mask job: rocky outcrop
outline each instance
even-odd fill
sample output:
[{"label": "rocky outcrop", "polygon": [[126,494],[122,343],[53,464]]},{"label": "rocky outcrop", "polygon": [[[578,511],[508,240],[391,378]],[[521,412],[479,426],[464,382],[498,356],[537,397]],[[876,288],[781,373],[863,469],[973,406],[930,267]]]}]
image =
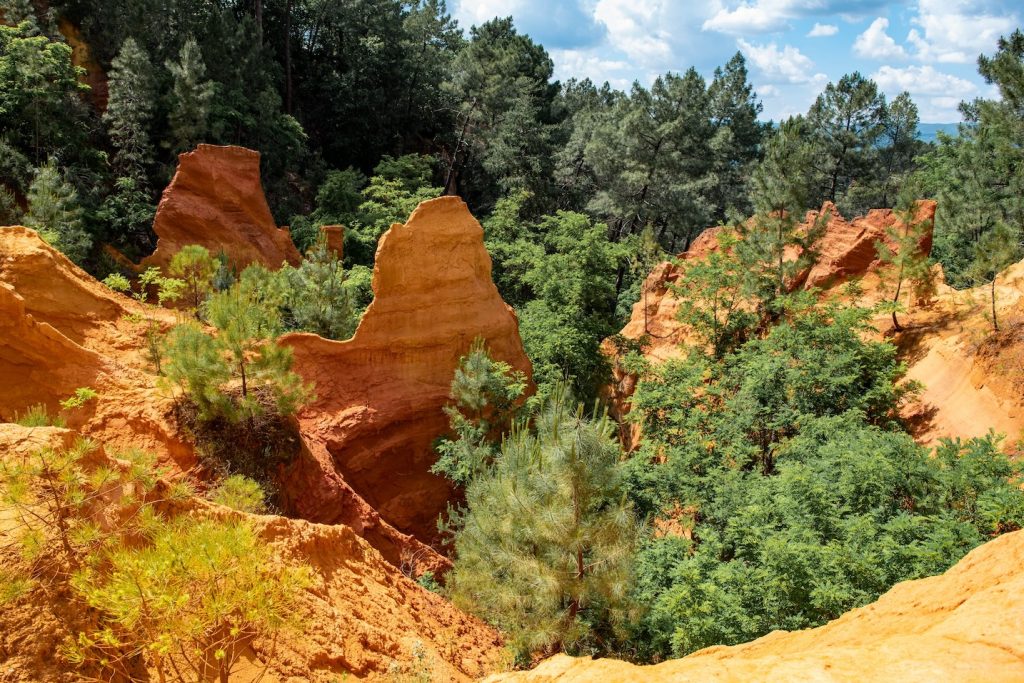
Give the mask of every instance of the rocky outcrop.
[{"label": "rocky outcrop", "polygon": [[[823,215],[829,215],[823,236],[813,245],[818,257],[803,282],[804,289],[815,288],[826,289],[856,277],[861,277],[870,272],[876,272],[882,265],[876,245],[883,242],[895,250],[896,246],[890,234],[890,230],[899,230],[902,224],[900,216],[892,209],[873,209],[865,216],[855,218],[850,221],[845,220],[831,202],[826,202],[819,212],[809,212],[803,225],[809,225]],[[919,253],[929,254],[931,250],[936,206],[935,201],[928,200],[917,202],[912,224],[923,226],[923,235],[918,245]]]},{"label": "rocky outcrop", "polygon": [[33,406],[42,404],[52,413],[56,413],[60,400],[68,397],[78,387],[93,387],[106,371],[105,362],[99,355],[80,346],[46,323],[37,321],[25,311],[25,302],[8,283],[0,283],[0,419],[13,420]]},{"label": "rocky outcrop", "polygon": [[[0,228],[0,419],[12,420],[32,406],[42,404],[50,415],[58,415],[84,434],[102,440],[115,448],[139,447],[187,469],[194,463],[193,450],[176,435],[167,418],[168,399],[155,388],[155,376],[146,371],[145,317],[164,329],[175,321],[173,312],[145,306],[109,290],[44,242],[33,230],[17,226]],[[81,387],[91,388],[100,395],[80,409],[61,412],[59,403]]]},{"label": "rocky outcrop", "polygon": [[918,398],[903,411],[916,440],[932,445],[945,436],[967,438],[984,435],[991,429],[1007,437],[1004,449],[1024,455],[1024,333],[1024,261],[1005,270],[996,279],[995,295],[1000,331],[994,333],[990,317],[991,291],[987,284],[960,292],[941,285],[937,295],[928,306],[915,308],[902,322],[905,330],[892,336],[908,366],[907,379],[919,382],[923,388]]},{"label": "rocky outcrop", "polygon": [[338,225],[325,225],[320,228],[322,234],[329,252],[333,253],[338,260],[343,259],[344,253],[344,226]]},{"label": "rocky outcrop", "polygon": [[172,258],[182,247],[193,244],[204,246],[213,255],[224,253],[232,266],[240,270],[253,263],[259,263],[271,269],[280,268],[283,263],[298,265],[300,257],[287,231],[276,227],[261,186],[258,152],[241,147],[200,144],[193,152],[179,154],[179,165],[174,177],[164,192],[158,207],[153,227],[158,239],[155,252],[142,261],[141,267],[157,266],[166,267]]},{"label": "rocky outcrop", "polygon": [[1024,680],[1024,629],[1021,622],[1024,611],[1024,530],[998,537],[973,551],[943,575],[898,584],[872,604],[852,611],[820,628],[796,632],[777,631],[745,645],[712,647],[683,658],[644,668],[611,659],[593,660],[556,656],[529,672],[498,675],[487,680],[491,683],[612,683],[638,681],[822,681],[1015,681]]},{"label": "rocky outcrop", "polygon": [[457,363],[478,336],[485,340],[493,356],[524,372],[530,372],[513,311],[503,302],[491,278],[491,261],[483,243],[483,231],[460,198],[445,197],[421,203],[404,225],[396,224],[379,240],[373,275],[374,298],[352,339],[338,343],[309,334],[286,335],[281,342],[293,348],[296,370],[316,387],[317,399],[300,412],[299,423],[310,452],[289,473],[284,486],[300,516],[317,522],[343,522],[358,527],[353,491],[393,527],[427,541],[436,536],[436,520],[454,493],[447,481],[428,472],[436,457],[432,444],[448,427],[442,408],[449,400],[450,385]]}]

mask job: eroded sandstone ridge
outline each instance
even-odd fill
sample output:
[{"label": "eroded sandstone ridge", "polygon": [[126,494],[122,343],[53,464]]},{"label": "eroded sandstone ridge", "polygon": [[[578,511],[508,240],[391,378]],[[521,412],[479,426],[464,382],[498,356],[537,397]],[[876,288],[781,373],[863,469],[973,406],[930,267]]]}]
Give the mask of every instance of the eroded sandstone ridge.
[{"label": "eroded sandstone ridge", "polygon": [[302,517],[316,521],[355,524],[352,489],[394,527],[428,541],[435,536],[437,518],[453,493],[447,481],[428,472],[436,457],[432,443],[448,429],[442,408],[449,400],[450,384],[457,364],[477,336],[485,340],[492,355],[527,373],[531,367],[522,347],[516,317],[500,296],[491,278],[491,261],[483,243],[483,230],[460,198],[444,197],[422,203],[404,225],[396,224],[379,240],[373,275],[374,298],[352,339],[338,343],[310,334],[288,334],[281,341],[294,350],[295,367],[305,380],[315,382],[317,399],[300,412],[299,424],[310,451],[290,473],[286,487]]},{"label": "eroded sandstone ridge", "polygon": [[971,552],[943,575],[898,584],[875,602],[855,610],[819,628],[795,632],[777,631],[745,645],[711,647],[684,658],[642,668],[612,659],[575,659],[560,654],[528,672],[493,676],[487,683],[613,683],[639,681],[808,681],[962,681],[993,682],[1024,681],[1024,530],[1002,535]]},{"label": "eroded sandstone ridge", "polygon": [[179,155],[179,164],[173,180],[164,191],[158,207],[153,227],[158,239],[156,251],[142,262],[141,267],[156,266],[166,267],[174,255],[184,246],[194,244],[206,247],[212,255],[225,254],[232,266],[240,270],[254,262],[275,270],[285,263],[297,265],[301,258],[287,231],[276,227],[261,186],[258,152],[241,147],[200,144],[194,151]]},{"label": "eroded sandstone ridge", "polygon": [[35,405],[43,405],[52,416],[62,412],[58,403],[80,388],[91,388],[99,395],[79,409],[61,413],[70,426],[115,446],[144,448],[187,469],[194,461],[192,450],[177,434],[166,418],[169,399],[156,390],[154,376],[148,371],[143,342],[148,318],[160,329],[167,329],[176,320],[170,311],[144,306],[105,287],[44,242],[35,231],[21,226],[0,227],[0,421],[11,421]]},{"label": "eroded sandstone ridge", "polygon": [[[993,428],[1009,437],[1007,445],[1021,437],[1024,429],[1024,398],[1014,386],[1024,381],[1024,340],[1020,325],[1024,319],[1019,303],[1024,295],[1024,264],[1018,264],[997,277],[997,311],[1006,324],[1001,334],[991,335],[991,322],[987,320],[988,286],[958,292],[942,284],[941,270],[936,267],[937,294],[928,301],[917,301],[910,287],[904,287],[900,300],[907,312],[901,315],[904,331],[891,335],[908,365],[908,378],[925,384],[919,399],[904,411],[918,440],[929,445],[944,436],[977,437]],[[829,214],[822,236],[815,242],[816,261],[792,279],[792,288],[818,288],[828,294],[841,294],[841,286],[855,278],[862,285],[858,303],[869,306],[892,295],[879,278],[884,265],[878,257],[876,242],[892,243],[887,230],[899,226],[899,216],[891,209],[874,209],[865,216],[846,221],[829,202],[819,211],[807,212],[804,229],[823,214]],[[633,308],[631,319],[619,334],[626,339],[645,342],[644,356],[656,363],[681,355],[686,344],[694,342],[689,330],[676,319],[680,303],[671,289],[679,280],[688,261],[702,258],[719,247],[717,240],[724,228],[712,228],[704,232],[676,261],[659,264],[645,280],[640,300]],[[618,417],[626,415],[637,378],[616,368],[609,396]],[[919,201],[914,219],[927,227],[918,246],[922,253],[930,253],[936,205],[934,201]],[[639,435],[636,425],[623,425],[626,444],[634,444]],[[874,322],[880,331],[890,330],[891,323],[885,314]],[[605,344],[606,353],[615,356],[616,348],[610,341]]]}]

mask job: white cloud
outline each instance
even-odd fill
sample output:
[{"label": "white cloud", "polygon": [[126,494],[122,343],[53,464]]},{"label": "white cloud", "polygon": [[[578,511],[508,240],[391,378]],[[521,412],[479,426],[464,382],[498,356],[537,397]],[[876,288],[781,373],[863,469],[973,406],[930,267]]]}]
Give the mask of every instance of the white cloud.
[{"label": "white cloud", "polygon": [[573,78],[579,79],[590,78],[595,84],[599,85],[607,81],[612,87],[628,91],[634,77],[631,63],[624,61],[605,58],[589,49],[584,50],[576,49],[555,49],[550,51],[551,56],[555,64],[555,78],[563,81]]},{"label": "white cloud", "polygon": [[897,94],[905,90],[914,95],[928,95],[954,97],[957,101],[974,95],[977,91],[977,86],[968,80],[939,71],[930,65],[901,68],[885,65],[878,69],[871,77],[887,94]]},{"label": "white cloud", "polygon": [[921,120],[927,122],[956,122],[962,119],[957,107],[962,100],[971,99],[979,94],[978,86],[971,81],[938,70],[931,65],[915,66],[900,68],[885,64],[870,76],[891,99],[903,91],[908,91],[918,106]]},{"label": "white cloud", "polygon": [[781,0],[757,0],[752,3],[745,2],[734,9],[721,8],[710,18],[703,23],[702,29],[731,34],[760,33],[779,30],[785,27],[792,15],[789,7],[792,3]]},{"label": "white cloud", "polygon": [[835,35],[839,31],[838,26],[830,24],[815,23],[811,30],[805,35],[808,37],[826,37]]},{"label": "white cloud", "polygon": [[972,63],[979,54],[994,52],[997,39],[1002,35],[1008,35],[1019,23],[1018,14],[996,14],[988,12],[982,3],[972,0],[919,0],[917,16],[912,20],[921,30],[911,29],[906,40],[916,48],[916,57],[924,62]]},{"label": "white cloud", "polygon": [[671,39],[660,20],[664,3],[660,1],[638,3],[625,0],[599,0],[594,8],[594,16],[597,21],[605,25],[610,43],[631,58],[647,65],[670,59],[672,54]]},{"label": "white cloud", "polygon": [[898,45],[886,31],[889,25],[889,19],[880,17],[874,20],[864,32],[857,36],[853,46],[854,53],[862,57],[881,60],[894,59],[902,59],[906,57],[906,53],[902,47]]},{"label": "white cloud", "polygon": [[460,24],[467,28],[473,25],[479,25],[497,17],[505,17],[516,14],[529,4],[529,0],[458,0],[457,6],[453,12],[454,17],[459,20]]},{"label": "white cloud", "polygon": [[823,80],[827,81],[825,74],[813,73],[814,62],[792,45],[786,45],[780,50],[775,42],[762,45],[753,44],[739,38],[736,43],[746,57],[766,78],[769,83],[809,83]]},{"label": "white cloud", "polygon": [[[703,23],[702,29],[737,35],[780,31],[787,28],[791,20],[812,16],[833,15],[838,13],[848,21],[858,20],[864,12],[873,11],[886,4],[884,0],[738,0],[719,0],[714,14]],[[815,34],[811,37],[833,35],[838,29],[833,26],[831,33]]]}]

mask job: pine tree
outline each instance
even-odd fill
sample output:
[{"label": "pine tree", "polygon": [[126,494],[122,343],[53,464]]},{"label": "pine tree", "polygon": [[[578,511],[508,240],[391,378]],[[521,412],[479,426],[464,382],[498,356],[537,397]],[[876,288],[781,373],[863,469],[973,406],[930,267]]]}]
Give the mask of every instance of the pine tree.
[{"label": "pine tree", "polygon": [[900,304],[899,299],[904,282],[908,281],[913,285],[915,297],[921,298],[931,290],[933,285],[929,255],[921,250],[921,243],[932,226],[916,219],[917,205],[915,198],[918,190],[915,182],[904,187],[896,212],[899,221],[887,231],[890,244],[882,241],[876,244],[880,259],[891,267],[882,275],[893,284],[893,297],[888,306],[891,312],[894,331],[903,331],[897,317]]},{"label": "pine tree", "polygon": [[165,65],[170,72],[174,82],[169,120],[173,139],[173,148],[177,151],[190,150],[203,140],[208,130],[208,120],[210,112],[210,103],[215,91],[214,82],[205,79],[206,69],[198,43],[190,37],[184,44],[179,54],[179,62],[168,61]]},{"label": "pine tree", "polygon": [[615,425],[605,418],[590,420],[583,416],[581,407],[574,409],[564,386],[554,391],[536,419],[535,433],[521,426],[506,438],[493,467],[471,481],[466,490],[466,507],[453,513],[455,557],[453,570],[448,574],[448,590],[455,603],[504,629],[521,655],[562,650],[573,652],[607,649],[630,610],[628,593],[632,556],[639,529],[630,506],[624,500]]},{"label": "pine tree", "polygon": [[280,416],[292,415],[310,395],[309,389],[291,369],[292,359],[291,350],[274,342],[280,328],[276,307],[260,304],[259,294],[244,275],[242,281],[226,291],[214,294],[206,303],[207,319],[218,330],[215,337],[194,323],[179,325],[169,335],[166,353],[165,374],[171,382],[177,384],[198,409],[200,418],[207,420],[223,417],[233,422],[245,420],[252,425],[254,418],[270,407]]},{"label": "pine tree", "polygon": [[132,37],[128,37],[113,61],[109,76],[109,100],[103,119],[108,128],[108,133],[116,150],[113,160],[113,167],[118,176],[134,177],[140,184],[144,184],[146,165],[153,159],[148,130],[153,116],[155,96],[151,63],[147,54]]},{"label": "pine tree", "polygon": [[92,244],[92,238],[86,231],[82,222],[82,211],[79,205],[77,192],[64,178],[52,157],[44,166],[38,168],[28,192],[29,209],[24,218],[26,225],[36,229],[41,237],[76,263],[81,264],[88,254]]},{"label": "pine tree", "polygon": [[1020,258],[1022,250],[1021,243],[1011,226],[1000,220],[993,229],[983,234],[975,246],[975,257],[968,272],[978,282],[988,284],[990,289],[990,313],[994,332],[999,332],[996,304],[996,281],[1000,272]]},{"label": "pine tree", "polygon": [[468,354],[461,358],[451,385],[450,397],[453,404],[444,407],[452,431],[457,438],[442,438],[437,446],[439,459],[430,470],[463,486],[490,466],[499,449],[501,436],[511,428],[516,416],[516,404],[527,388],[524,374],[514,370],[506,363],[494,360],[489,354],[482,338],[476,338]]},{"label": "pine tree", "polygon": [[857,72],[843,76],[838,83],[829,83],[808,112],[807,119],[824,152],[823,163],[819,169],[822,179],[819,198],[835,202],[842,199],[852,182],[865,177],[876,151],[875,144],[884,129],[882,124],[885,107],[885,98],[875,83]]},{"label": "pine tree", "polygon": [[202,306],[212,289],[214,275],[217,269],[217,262],[212,258],[207,249],[199,245],[187,245],[174,255],[169,265],[169,271],[172,276],[179,278],[184,282],[185,299],[195,318],[199,320]]},{"label": "pine tree", "polygon": [[282,278],[286,286],[285,303],[295,328],[312,332],[328,339],[347,339],[354,333],[359,317],[352,302],[349,289],[346,285],[346,275],[341,262],[335,253],[327,248],[325,235],[321,234],[313,248],[306,253],[306,257],[298,268],[286,267],[281,270],[278,277]]},{"label": "pine tree", "polygon": [[765,158],[754,172],[752,198],[756,214],[749,222],[737,226],[741,239],[736,245],[736,252],[748,279],[745,293],[756,301],[763,321],[779,317],[794,275],[807,266],[813,259],[811,248],[827,221],[828,216],[822,216],[806,230],[801,230],[799,218],[807,205],[810,183],[809,172],[813,150],[807,134],[805,121],[798,116],[784,122],[766,145]]}]

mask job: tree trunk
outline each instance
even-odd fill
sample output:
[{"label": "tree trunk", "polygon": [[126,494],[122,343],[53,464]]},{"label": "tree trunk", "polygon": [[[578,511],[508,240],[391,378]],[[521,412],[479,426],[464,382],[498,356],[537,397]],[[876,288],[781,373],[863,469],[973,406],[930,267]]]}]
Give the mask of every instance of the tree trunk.
[{"label": "tree trunk", "polygon": [[892,314],[893,327],[896,332],[899,332],[903,330],[898,321],[895,307],[898,303],[898,299],[900,294],[903,276],[903,266],[901,263],[895,294],[893,300],[894,307]]},{"label": "tree trunk", "polygon": [[996,300],[995,293],[996,275],[994,275],[991,284],[990,291],[991,309],[994,332],[999,332],[996,309]]},{"label": "tree trunk", "polygon": [[262,46],[263,36],[263,0],[254,0],[254,17],[256,26],[258,41]]},{"label": "tree trunk", "polygon": [[291,50],[291,20],[292,4],[293,0],[287,0],[285,10],[285,109],[287,114],[292,115],[292,73]]}]

